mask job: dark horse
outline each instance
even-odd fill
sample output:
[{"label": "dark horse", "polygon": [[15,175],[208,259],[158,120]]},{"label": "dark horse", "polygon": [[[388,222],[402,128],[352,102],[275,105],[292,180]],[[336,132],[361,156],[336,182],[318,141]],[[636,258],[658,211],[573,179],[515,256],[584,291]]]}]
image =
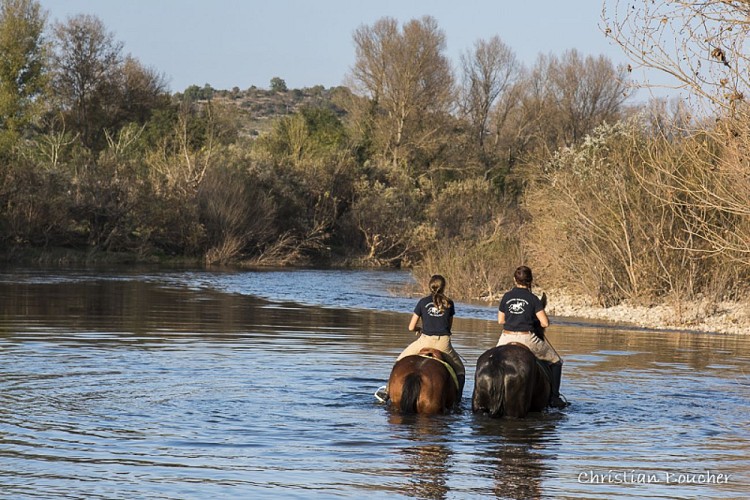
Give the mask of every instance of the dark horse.
[{"label": "dark horse", "polygon": [[550,382],[542,367],[530,349],[523,345],[513,343],[490,349],[481,355],[477,362],[475,377],[475,386],[472,398],[472,412],[484,411],[493,417],[525,417],[529,412],[542,411],[547,405],[550,394]]},{"label": "dark horse", "polygon": [[407,356],[397,361],[393,367],[389,378],[387,392],[392,406],[402,413],[416,413],[429,414],[440,413],[450,409],[459,401],[460,396],[457,382],[451,368],[444,359],[441,352],[435,349],[423,348],[418,355]]}]

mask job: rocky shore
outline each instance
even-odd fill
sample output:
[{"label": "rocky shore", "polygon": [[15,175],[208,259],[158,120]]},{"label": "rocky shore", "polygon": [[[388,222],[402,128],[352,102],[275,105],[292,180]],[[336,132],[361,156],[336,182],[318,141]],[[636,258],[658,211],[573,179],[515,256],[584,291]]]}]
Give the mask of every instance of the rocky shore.
[{"label": "rocky shore", "polygon": [[[584,298],[575,296],[556,290],[547,290],[548,301],[547,312],[550,316],[575,317],[610,321],[629,324],[640,327],[659,329],[691,330],[725,334],[750,334],[750,301],[746,303],[703,301],[667,303],[651,306],[640,306],[625,304],[609,307],[601,307]],[[535,288],[535,294],[543,291]]]}]

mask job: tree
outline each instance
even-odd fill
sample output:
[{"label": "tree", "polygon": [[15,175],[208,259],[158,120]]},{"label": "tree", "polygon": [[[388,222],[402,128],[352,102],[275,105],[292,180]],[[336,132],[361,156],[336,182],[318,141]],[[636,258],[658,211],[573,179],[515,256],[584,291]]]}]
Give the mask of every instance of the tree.
[{"label": "tree", "polygon": [[273,77],[270,82],[270,90],[273,92],[287,92],[287,86],[285,81],[279,77]]},{"label": "tree", "polygon": [[[710,120],[681,120],[678,134],[662,133],[664,137],[656,136],[680,161],[656,163],[649,154],[649,163],[658,174],[650,183],[651,189],[666,191],[658,199],[685,223],[690,240],[680,246],[698,253],[702,260],[708,256],[724,259],[721,266],[711,270],[713,276],[740,276],[744,287],[750,263],[750,188],[747,167],[750,156],[750,133],[746,97],[750,91],[750,54],[746,51],[750,37],[750,3],[743,0],[664,0],[631,4],[615,0],[605,3],[602,15],[605,25],[604,30],[625,52],[638,68],[652,68],[667,74],[674,79],[674,86],[688,92],[695,100],[691,112],[706,111]],[[681,135],[687,136],[689,140],[675,141]],[[727,296],[731,286],[727,283]]]},{"label": "tree", "polygon": [[61,102],[62,107],[70,116],[73,129],[80,134],[83,144],[90,149],[96,149],[103,146],[103,130],[116,111],[113,107],[117,90],[119,71],[123,60],[121,55],[122,44],[115,41],[113,35],[106,30],[101,20],[94,16],[86,15],[79,15],[68,19],[66,23],[57,23],[54,29],[56,46],[52,59],[53,76],[52,80],[54,92]]},{"label": "tree", "polygon": [[357,92],[367,98],[376,136],[374,140],[378,143],[381,156],[392,165],[406,167],[416,151],[425,148],[440,127],[439,116],[448,112],[453,100],[453,78],[449,61],[443,53],[445,49],[445,36],[434,18],[426,16],[418,20],[411,20],[400,29],[397,21],[392,18],[382,18],[370,26],[360,26],[354,33],[356,59],[351,75]]},{"label": "tree", "polygon": [[42,94],[45,84],[45,46],[43,36],[45,17],[37,1],[31,0],[3,0],[0,4],[0,152],[4,151],[36,116],[38,108],[38,97]]},{"label": "tree", "polygon": [[[619,0],[604,1],[602,14],[604,32],[618,44],[634,63],[634,70],[645,68],[654,69],[671,77],[675,83],[660,85],[687,91],[712,110],[732,111],[750,94],[750,55],[747,51],[750,33],[750,3],[743,0],[664,0],[645,2],[627,2]],[[658,86],[645,80],[643,86]]]},{"label": "tree", "polygon": [[424,247],[425,240],[433,240],[435,236],[433,230],[428,226],[420,224],[420,203],[424,202],[419,192],[410,192],[402,187],[396,186],[389,187],[379,182],[373,183],[359,183],[356,189],[357,193],[350,215],[354,227],[358,231],[367,254],[365,258],[367,261],[398,266],[412,262]]},{"label": "tree", "polygon": [[520,74],[520,65],[517,60],[515,54],[497,35],[488,40],[479,40],[475,43],[473,52],[467,52],[460,56],[463,70],[462,111],[471,124],[476,139],[480,148],[484,147],[485,139],[490,130],[490,116],[492,108],[501,96],[510,90]]},{"label": "tree", "polygon": [[623,67],[615,68],[610,60],[603,56],[582,56],[575,49],[564,52],[560,57],[554,55],[541,55],[521,86],[524,90],[521,99],[521,114],[524,121],[533,126],[529,127],[518,123],[517,128],[526,128],[528,133],[543,146],[551,150],[577,143],[602,122],[612,123],[618,120],[627,97],[627,70]]},{"label": "tree", "polygon": [[127,56],[119,70],[117,104],[119,109],[117,117],[117,125],[132,122],[142,124],[146,122],[154,111],[169,105],[167,86],[163,76],[152,69],[144,67],[137,59]]}]

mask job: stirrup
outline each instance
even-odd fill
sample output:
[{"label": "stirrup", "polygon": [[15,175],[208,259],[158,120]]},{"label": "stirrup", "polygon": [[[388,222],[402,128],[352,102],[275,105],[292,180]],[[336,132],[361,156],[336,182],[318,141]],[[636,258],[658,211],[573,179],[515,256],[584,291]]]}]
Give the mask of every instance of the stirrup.
[{"label": "stirrup", "polygon": [[388,395],[386,391],[386,386],[380,386],[382,387],[378,388],[374,394],[374,397],[381,403],[385,403],[388,399]]},{"label": "stirrup", "polygon": [[548,406],[560,409],[565,408],[570,405],[566,398],[561,394],[556,397],[551,396],[548,402]]}]

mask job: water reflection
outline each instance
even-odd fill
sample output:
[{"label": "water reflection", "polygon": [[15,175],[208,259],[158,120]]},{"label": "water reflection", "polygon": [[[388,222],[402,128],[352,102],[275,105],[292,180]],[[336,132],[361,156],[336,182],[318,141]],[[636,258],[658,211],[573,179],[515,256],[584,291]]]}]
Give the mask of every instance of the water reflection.
[{"label": "water reflection", "polygon": [[400,462],[402,462],[409,481],[403,489],[403,493],[411,497],[429,499],[445,499],[449,491],[448,480],[450,473],[450,464],[453,453],[446,441],[451,432],[448,420],[424,415],[404,415],[393,412],[389,414],[389,424],[405,428],[407,433],[400,435],[401,439],[405,439],[410,443],[400,449]]},{"label": "water reflection", "polygon": [[484,468],[493,478],[493,493],[497,498],[520,499],[533,499],[542,497],[544,492],[542,486],[545,474],[549,470],[550,450],[555,444],[556,423],[557,417],[553,415],[534,415],[527,419],[492,419],[486,416],[475,418],[473,430],[479,441],[494,443],[483,451]]}]

